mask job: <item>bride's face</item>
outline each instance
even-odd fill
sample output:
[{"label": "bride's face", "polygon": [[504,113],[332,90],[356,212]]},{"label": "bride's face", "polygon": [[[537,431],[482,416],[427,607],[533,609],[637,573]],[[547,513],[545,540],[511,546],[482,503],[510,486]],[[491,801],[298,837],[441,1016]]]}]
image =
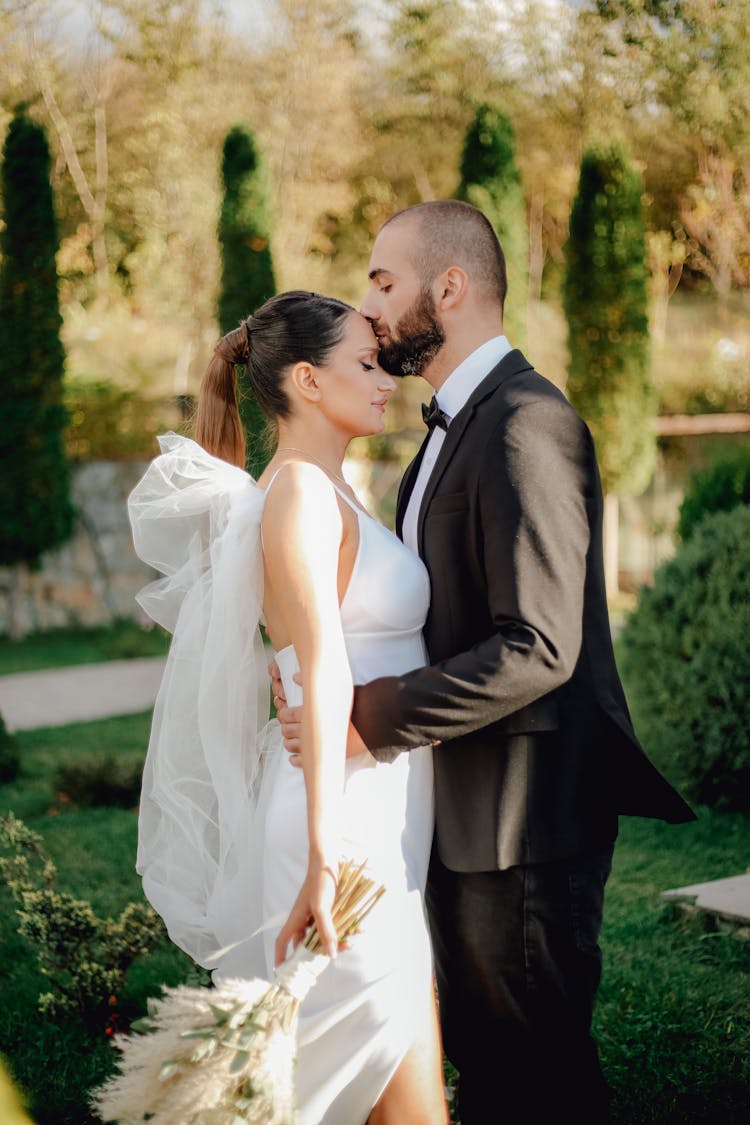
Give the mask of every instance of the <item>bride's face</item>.
[{"label": "bride's face", "polygon": [[352,312],[347,318],[344,336],[334,349],[326,365],[315,369],[320,396],[318,405],[331,423],[348,437],[363,436],[383,431],[385,406],[396,387],[396,380],[378,365],[378,342],[370,324],[360,313]]}]

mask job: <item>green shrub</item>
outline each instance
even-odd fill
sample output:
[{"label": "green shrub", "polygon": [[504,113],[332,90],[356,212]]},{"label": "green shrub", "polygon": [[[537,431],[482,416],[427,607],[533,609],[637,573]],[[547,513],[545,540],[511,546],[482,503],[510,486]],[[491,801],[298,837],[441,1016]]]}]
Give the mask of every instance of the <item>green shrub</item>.
[{"label": "green shrub", "polygon": [[680,509],[677,530],[680,537],[685,540],[691,535],[696,527],[706,516],[716,512],[730,510],[741,504],[750,504],[750,448],[743,448],[731,456],[727,456],[709,467],[694,473],[688,485]]},{"label": "green shrub", "polygon": [[[45,132],[19,105],[10,123],[4,143],[0,173],[3,221],[0,233],[0,383],[4,395],[0,420],[0,566],[36,566],[44,553],[68,540],[74,527],[74,510],[70,497],[71,478],[63,443],[66,413],[62,399],[65,356],[62,341],[56,263],[59,240],[50,176],[51,158]],[[19,631],[17,597],[10,597],[11,634]]]},{"label": "green shrub", "polygon": [[[220,330],[224,334],[237,328],[243,320],[276,292],[270,240],[269,188],[266,168],[253,136],[243,126],[235,126],[226,135],[222,152],[221,175],[224,190],[219,218],[218,231],[221,256],[221,280],[217,311]],[[246,378],[240,377],[239,408],[247,442],[247,468],[256,478],[268,462],[270,455],[265,443],[266,419]]]},{"label": "green shrub", "polygon": [[455,197],[479,208],[492,225],[502,246],[506,262],[508,291],[503,317],[504,331],[515,347],[526,347],[527,320],[529,243],[523,187],[515,156],[515,138],[512,124],[508,116],[497,107],[487,104],[478,106],[465,136],[460,168],[460,183]]},{"label": "green shrub", "polygon": [[134,391],[107,382],[79,381],[68,379],[65,386],[65,403],[68,414],[68,424],[65,435],[67,456],[73,461],[141,459],[148,460],[158,452],[154,435],[173,429],[179,429],[184,425],[178,402],[173,398],[145,398]]},{"label": "green shrub", "polygon": [[123,762],[112,754],[66,763],[58,768],[54,784],[56,792],[74,804],[83,807],[112,806],[123,808],[132,808],[137,805],[140,794],[142,771],[142,763]]},{"label": "green shrub", "polygon": [[102,628],[100,634],[100,645],[104,658],[108,660],[130,659],[163,655],[167,652],[171,635],[154,623],[145,627],[134,621],[124,618],[115,620],[110,626]]},{"label": "green shrub", "polygon": [[722,809],[750,810],[750,600],[747,593],[750,571],[750,505],[705,517],[676,555],[658,569],[653,588],[645,588],[622,633],[622,667],[640,736],[655,761],[691,800]]},{"label": "green shrub", "polygon": [[641,493],[651,479],[656,453],[656,436],[650,423],[657,407],[651,378],[643,180],[620,143],[592,143],[583,154],[577,191],[571,209],[569,238],[565,250],[566,271],[563,292],[563,304],[568,327],[569,364],[566,394],[590,427],[594,438],[604,491],[610,493]]},{"label": "green shrub", "polygon": [[0,676],[43,669],[124,659],[164,656],[168,650],[170,635],[158,626],[149,624],[144,627],[131,619],[119,618],[104,626],[63,626],[32,633],[21,639],[0,636]]},{"label": "green shrub", "polygon": [[11,782],[17,777],[20,766],[20,752],[16,741],[7,730],[3,719],[0,714],[0,784]]},{"label": "green shrub", "polygon": [[15,901],[20,933],[35,949],[39,967],[49,988],[38,997],[39,1011],[53,1016],[62,1012],[77,1012],[90,1024],[100,1026],[112,1020],[118,995],[124,987],[127,973],[133,961],[149,952],[164,941],[166,935],[160,918],[146,902],[129,903],[116,920],[99,918],[88,901],[56,889],[56,868],[45,852],[41,837],[12,814],[0,818],[0,849],[7,854],[0,858],[0,875],[5,881]]}]

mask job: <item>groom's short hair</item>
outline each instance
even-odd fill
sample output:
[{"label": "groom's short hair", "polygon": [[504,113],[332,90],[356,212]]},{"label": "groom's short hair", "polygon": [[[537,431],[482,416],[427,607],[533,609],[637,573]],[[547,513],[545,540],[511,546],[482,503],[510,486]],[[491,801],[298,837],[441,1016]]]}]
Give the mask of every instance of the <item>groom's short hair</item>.
[{"label": "groom's short hair", "polygon": [[503,307],[507,292],[506,264],[502,248],[492,225],[483,213],[468,203],[455,200],[439,200],[416,204],[397,213],[385,222],[384,227],[401,220],[415,220],[417,224],[417,236],[411,249],[412,262],[424,286],[429,286],[437,275],[451,266],[461,266],[486,297]]}]

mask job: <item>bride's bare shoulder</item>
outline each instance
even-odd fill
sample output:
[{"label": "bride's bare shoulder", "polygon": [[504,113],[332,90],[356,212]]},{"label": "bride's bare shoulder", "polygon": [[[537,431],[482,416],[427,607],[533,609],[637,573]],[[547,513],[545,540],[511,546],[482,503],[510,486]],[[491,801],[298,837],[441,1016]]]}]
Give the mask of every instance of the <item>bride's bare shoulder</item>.
[{"label": "bride's bare shoulder", "polygon": [[324,471],[311,463],[302,461],[289,461],[272,471],[266,485],[266,499],[262,521],[264,543],[274,540],[288,548],[298,539],[313,551],[320,538],[334,537],[338,543],[341,537],[342,520],[336,491],[330,479]]}]

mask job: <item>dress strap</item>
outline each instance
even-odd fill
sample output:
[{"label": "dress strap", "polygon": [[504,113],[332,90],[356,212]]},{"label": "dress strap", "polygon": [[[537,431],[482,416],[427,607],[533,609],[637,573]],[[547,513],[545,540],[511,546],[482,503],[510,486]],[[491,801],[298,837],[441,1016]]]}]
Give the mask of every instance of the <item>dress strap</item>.
[{"label": "dress strap", "polygon": [[[367,511],[348,496],[335,482],[325,470],[320,470],[325,473],[338,496],[358,514],[368,515]],[[287,461],[276,469],[264,490],[266,497],[274,483],[283,469],[294,462]],[[306,464],[313,463],[305,461]]]},{"label": "dress strap", "polygon": [[342,489],[333,481],[331,481],[334,489],[339,496],[359,515],[367,515],[366,510],[346,495]]},{"label": "dress strap", "polygon": [[280,473],[288,462],[284,463],[276,469],[267,485],[265,487],[263,491],[267,495]]}]

